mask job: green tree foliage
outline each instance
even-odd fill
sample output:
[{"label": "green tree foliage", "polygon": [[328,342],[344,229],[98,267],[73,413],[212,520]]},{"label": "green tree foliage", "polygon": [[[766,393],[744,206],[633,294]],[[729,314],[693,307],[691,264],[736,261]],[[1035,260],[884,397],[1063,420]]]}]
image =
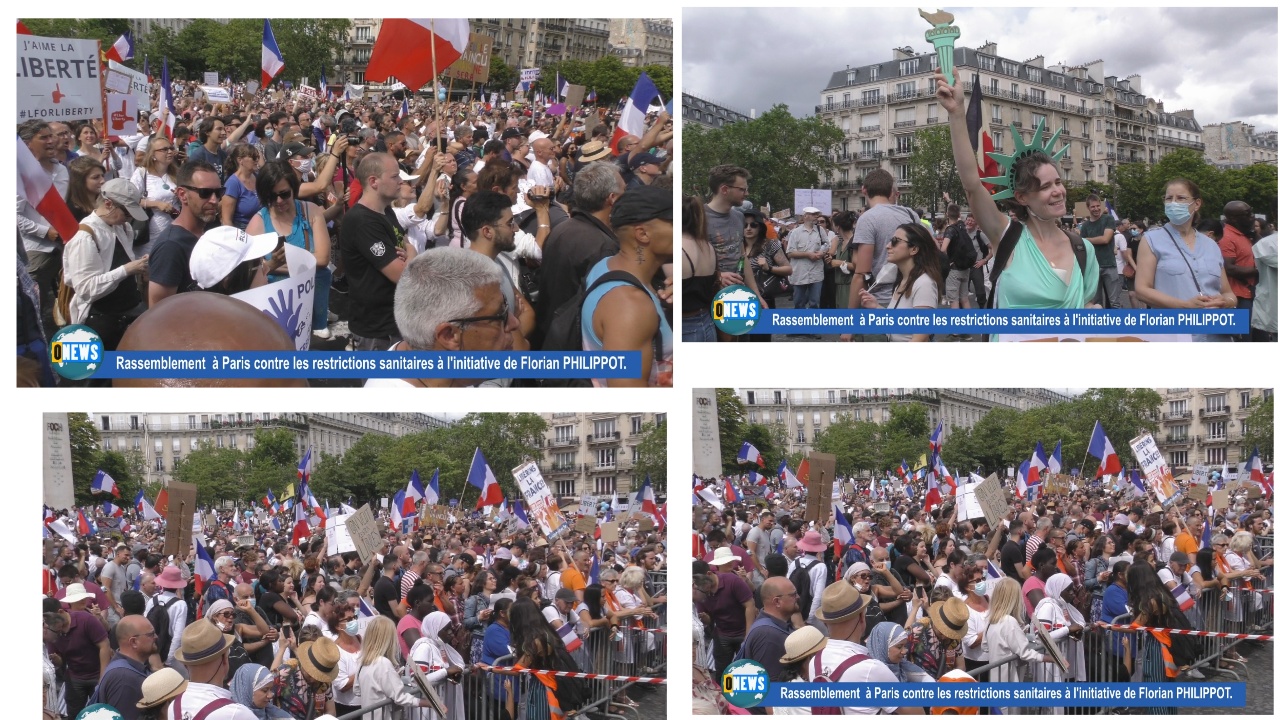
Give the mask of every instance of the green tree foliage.
[{"label": "green tree foliage", "polygon": [[[98,429],[85,413],[68,413],[71,452],[72,474],[75,502],[77,506],[90,506],[108,502],[119,505],[130,505],[139,488],[143,486],[144,470],[139,453],[123,453],[112,451],[105,451],[100,448],[101,437]],[[119,499],[107,494],[94,494],[90,490],[93,479],[99,468],[111,476],[120,491]]]},{"label": "green tree foliage", "polygon": [[[235,18],[222,23],[204,17],[193,20],[176,35],[164,28],[155,28],[138,43],[132,67],[140,68],[144,56],[149,57],[153,75],[159,77],[162,60],[168,58],[173,79],[202,79],[205,71],[217,71],[220,77],[231,77],[234,81],[261,80],[261,41],[264,21],[260,18]],[[350,24],[349,19],[272,18],[272,29],[285,61],[285,67],[277,81],[287,80],[297,83],[305,76],[313,87],[318,85],[321,64],[331,75],[335,58],[340,58]]]},{"label": "green tree foliage", "polygon": [[1242,169],[1221,169],[1205,161],[1203,155],[1191,149],[1179,149],[1171,152],[1154,165],[1134,163],[1117,166],[1113,174],[1118,212],[1123,216],[1151,221],[1163,220],[1163,194],[1165,183],[1173,178],[1186,178],[1196,183],[1201,191],[1203,205],[1200,211],[1201,217],[1218,217],[1226,203],[1235,200],[1245,200],[1257,213],[1264,213],[1273,221],[1277,216],[1277,168],[1273,165],[1256,164]]},{"label": "green tree foliage", "polygon": [[722,465],[725,473],[736,472],[737,464],[736,458],[743,439],[743,432],[746,422],[746,412],[744,404],[732,389],[718,387],[715,391],[716,397],[716,406]]},{"label": "green tree foliage", "polygon": [[749,198],[758,206],[769,204],[776,209],[789,208],[794,203],[794,189],[815,187],[835,170],[834,155],[844,136],[840,129],[815,117],[800,119],[793,117],[786,105],[777,105],[756,119],[709,130],[695,123],[684,126],[682,139],[683,173],[682,189],[684,193],[708,198],[710,190],[707,185],[711,168],[725,163],[745,167],[751,174]]},{"label": "green tree foliage", "polygon": [[877,447],[877,433],[878,427],[875,422],[863,421],[854,421],[851,413],[846,412],[839,415],[837,421],[832,423],[817,433],[815,438],[814,451],[836,455],[836,474],[842,476],[858,476],[881,469],[882,459]]},{"label": "green tree foliage", "polygon": [[[741,474],[756,466],[748,464],[737,464],[736,455],[742,441],[749,442],[758,449],[766,464],[763,471],[771,475],[786,453],[786,428],[779,423],[762,424],[758,423],[751,423],[744,426],[741,431],[741,440],[736,443],[732,464],[725,467],[726,473]],[[777,431],[781,427],[781,434]]]},{"label": "green tree foliage", "polygon": [[891,407],[889,420],[881,423],[870,420],[854,420],[850,413],[843,413],[815,438],[814,451],[836,455],[836,475],[849,476],[881,475],[885,469],[895,469],[904,458],[912,468],[917,466],[919,457],[928,447],[929,426],[927,409],[920,402],[896,403]]},{"label": "green tree foliage", "polygon": [[965,196],[956,167],[951,142],[950,127],[944,123],[920,129],[915,133],[908,168],[908,176],[911,180],[911,187],[903,192],[909,197],[904,203],[914,206],[923,206],[936,213],[945,212],[944,193],[948,193],[953,200],[959,201]]},{"label": "green tree foliage", "polygon": [[246,478],[250,464],[248,455],[240,450],[227,447],[217,448],[205,443],[199,449],[192,451],[175,464],[173,475],[175,481],[193,484],[197,489],[197,505],[202,506],[218,503],[226,500],[248,502],[250,498]]},{"label": "green tree foliage", "polygon": [[1242,444],[1242,455],[1245,460],[1255,447],[1264,461],[1270,462],[1274,461],[1274,396],[1269,396],[1264,399],[1255,397],[1249,406],[1250,412],[1247,421],[1247,427]]},{"label": "green tree foliage", "polygon": [[[1069,212],[1073,212],[1076,204],[1085,202],[1090,195],[1095,194],[1102,198],[1107,199],[1111,197],[1112,187],[1094,180],[1081,184],[1075,184],[1067,189],[1067,208]],[[1116,199],[1112,198],[1114,203]]]},{"label": "green tree foliage", "polygon": [[667,424],[645,423],[641,429],[641,439],[636,448],[634,472],[638,480],[646,476],[650,477],[654,487],[655,495],[667,492]]},{"label": "green tree foliage", "polygon": [[489,91],[508,92],[514,89],[519,80],[519,73],[517,69],[510,67],[499,55],[492,55],[490,59],[489,76],[485,85]]},{"label": "green tree foliage", "polygon": [[129,20],[120,18],[113,19],[101,18],[84,19],[66,18],[33,18],[21,20],[34,35],[44,37],[82,39],[95,39],[101,41],[103,50],[108,49],[120,35],[129,30]]}]

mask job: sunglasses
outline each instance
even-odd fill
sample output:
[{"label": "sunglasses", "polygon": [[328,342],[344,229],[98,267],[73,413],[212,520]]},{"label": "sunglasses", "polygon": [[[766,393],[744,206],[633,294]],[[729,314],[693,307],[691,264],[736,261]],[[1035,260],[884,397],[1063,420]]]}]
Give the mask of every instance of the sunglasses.
[{"label": "sunglasses", "polygon": [[906,244],[909,242],[896,237],[892,237],[889,242],[889,246],[894,247],[898,246],[900,244]]},{"label": "sunglasses", "polygon": [[269,202],[273,202],[290,199],[293,197],[293,191],[290,189],[288,190],[272,193],[268,193],[267,196]]},{"label": "sunglasses", "polygon": [[759,229],[763,227],[762,223],[750,222],[743,227],[750,228]]},{"label": "sunglasses", "polygon": [[197,194],[203,200],[207,200],[213,197],[221,198],[227,190],[223,187],[211,188],[202,188],[193,186],[183,185],[181,187]]}]

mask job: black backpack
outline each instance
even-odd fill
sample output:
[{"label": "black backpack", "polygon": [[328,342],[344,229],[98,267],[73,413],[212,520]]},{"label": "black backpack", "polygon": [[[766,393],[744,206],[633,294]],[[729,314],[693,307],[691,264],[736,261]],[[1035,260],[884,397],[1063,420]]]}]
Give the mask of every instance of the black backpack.
[{"label": "black backpack", "polygon": [[168,658],[173,638],[168,610],[173,604],[182,601],[178,598],[172,598],[166,602],[156,601],[147,615],[147,620],[151,623],[156,634],[157,651],[161,658]]},{"label": "black backpack", "polygon": [[810,616],[810,612],[814,598],[812,590],[810,571],[814,566],[823,564],[821,560],[813,560],[808,566],[802,566],[801,561],[805,558],[800,558],[788,578],[796,588],[801,615],[806,619]]},{"label": "black backpack", "polygon": [[[987,297],[987,309],[991,309],[995,306],[997,281],[1011,258],[1013,252],[1020,238],[1023,226],[1020,222],[1012,219],[996,251],[990,276],[990,281],[992,290]],[[1085,243],[1079,234],[1069,230],[1064,230],[1070,241],[1075,256],[1082,275],[1086,272],[1087,260]]]},{"label": "black backpack", "polygon": [[[582,309],[586,299],[592,291],[609,282],[624,282],[644,291],[648,294],[649,290],[634,276],[624,271],[607,271],[589,286],[585,287],[555,310],[542,345],[543,351],[583,351],[582,336]],[[591,381],[587,379],[569,379],[565,380],[543,380],[543,387],[592,387]],[[653,338],[654,358],[661,358],[661,327]]]}]

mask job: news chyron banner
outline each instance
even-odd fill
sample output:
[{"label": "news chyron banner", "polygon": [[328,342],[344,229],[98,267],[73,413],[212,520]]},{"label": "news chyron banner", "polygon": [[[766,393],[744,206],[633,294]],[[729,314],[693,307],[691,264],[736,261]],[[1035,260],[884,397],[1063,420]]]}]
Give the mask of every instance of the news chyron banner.
[{"label": "news chyron banner", "polygon": [[1186,341],[1212,336],[1247,335],[1250,331],[1249,310],[1096,309],[992,310],[938,309],[768,309],[747,286],[737,285],[722,289],[713,300],[712,317],[717,328],[729,335],[759,334],[808,335],[984,335],[998,342],[1048,342],[1103,341],[1119,342]]}]

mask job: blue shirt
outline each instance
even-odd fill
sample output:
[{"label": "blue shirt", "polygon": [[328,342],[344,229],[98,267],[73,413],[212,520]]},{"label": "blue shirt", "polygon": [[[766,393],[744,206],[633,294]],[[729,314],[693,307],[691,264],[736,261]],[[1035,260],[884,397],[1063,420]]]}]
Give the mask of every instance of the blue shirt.
[{"label": "blue shirt", "polygon": [[234,226],[241,230],[245,229],[252,216],[262,207],[257,192],[247,189],[236,175],[232,174],[226,182],[226,194],[236,200],[236,204],[233,214],[232,222]]},{"label": "blue shirt", "polygon": [[498,658],[512,654],[509,648],[511,639],[509,630],[494,621],[486,627],[483,637],[482,662],[486,664],[492,664]]},{"label": "blue shirt", "polygon": [[[1127,605],[1128,595],[1127,590],[1116,583],[1111,583],[1104,592],[1101,618],[1103,622],[1112,623],[1116,617],[1129,613]],[[1123,648],[1121,644],[1122,633],[1112,633],[1112,653],[1117,656],[1123,656]]]},{"label": "blue shirt", "polygon": [[[620,281],[612,281],[603,284],[585,298],[582,309],[581,327],[583,336],[583,350],[599,351],[604,349],[603,344],[594,331],[593,316],[600,300],[610,291],[630,284]],[[648,385],[658,386],[659,364],[672,362],[673,346],[673,334],[658,297],[649,287],[644,290],[649,294],[659,321],[659,348],[652,359]],[[589,271],[583,286],[588,287],[610,270],[607,264],[610,258],[603,258]],[[594,380],[598,387],[607,385],[607,381]]]}]

